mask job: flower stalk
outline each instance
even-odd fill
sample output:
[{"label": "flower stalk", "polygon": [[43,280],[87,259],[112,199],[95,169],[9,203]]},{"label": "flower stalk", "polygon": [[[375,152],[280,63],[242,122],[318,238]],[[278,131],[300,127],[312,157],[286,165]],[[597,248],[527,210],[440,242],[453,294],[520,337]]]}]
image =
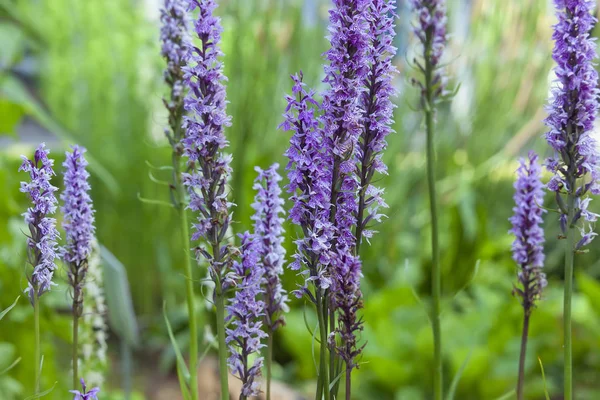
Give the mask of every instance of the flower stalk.
[{"label": "flower stalk", "polygon": [[189,390],[192,400],[199,400],[197,369],[198,371],[198,340],[197,315],[195,302],[194,275],[190,250],[190,239],[186,192],[182,177],[182,161],[183,149],[181,142],[185,134],[182,126],[185,113],[184,100],[186,93],[183,70],[190,53],[190,39],[188,35],[189,18],[185,9],[186,5],[184,0],[165,0],[161,13],[161,37],[162,45],[161,54],[168,64],[164,72],[164,79],[170,91],[168,97],[163,102],[169,114],[168,118],[169,128],[164,131],[172,148],[173,182],[171,186],[172,200],[180,219],[181,238],[183,245],[184,269],[186,278],[185,287],[188,316],[190,342],[189,347],[189,367],[190,373]]},{"label": "flower stalk", "polygon": [[29,174],[30,180],[26,182],[21,182],[20,192],[28,194],[32,204],[23,215],[29,230],[27,237],[27,261],[33,268],[31,275],[27,277],[28,281],[27,293],[34,310],[34,395],[39,395],[41,376],[40,310],[40,297],[51,289],[53,274],[56,267],[58,231],[56,229],[56,220],[50,216],[56,212],[57,199],[54,194],[58,189],[50,184],[50,180],[55,174],[53,168],[54,161],[48,157],[49,152],[43,143],[36,148],[33,160],[21,155],[23,162],[19,169]]},{"label": "flower stalk", "polygon": [[447,41],[446,28],[446,9],[444,0],[412,0],[412,7],[417,17],[417,22],[414,26],[414,32],[421,45],[420,60],[415,59],[414,63],[423,76],[422,81],[413,79],[413,83],[421,89],[421,105],[425,118],[426,140],[427,180],[431,222],[431,240],[432,256],[431,279],[431,296],[432,300],[430,317],[432,326],[434,345],[434,356],[433,391],[435,400],[443,400],[443,363],[441,321],[440,313],[442,292],[441,283],[441,275],[440,254],[438,232],[438,208],[436,191],[435,134],[435,124],[436,104],[446,95],[445,90],[446,79],[441,70],[440,61]]},{"label": "flower stalk", "polygon": [[[593,230],[593,225],[599,216],[589,211],[590,194],[595,195],[600,194],[600,157],[597,151],[597,144],[592,132],[598,108],[598,74],[595,68],[596,46],[594,39],[590,37],[590,32],[596,22],[593,12],[595,5],[594,0],[554,0],[558,23],[554,26],[553,39],[555,43],[553,50],[553,58],[556,63],[554,70],[557,84],[553,86],[547,109],[548,115],[545,122],[549,130],[546,135],[546,140],[554,151],[554,155],[546,160],[546,167],[554,175],[547,185],[549,190],[555,192],[559,208],[562,236],[566,239],[564,280],[564,396],[565,400],[573,400],[573,378],[571,316],[571,300],[573,292],[574,254],[590,243],[597,234]],[[576,242],[576,228],[581,232],[581,239]]]}]

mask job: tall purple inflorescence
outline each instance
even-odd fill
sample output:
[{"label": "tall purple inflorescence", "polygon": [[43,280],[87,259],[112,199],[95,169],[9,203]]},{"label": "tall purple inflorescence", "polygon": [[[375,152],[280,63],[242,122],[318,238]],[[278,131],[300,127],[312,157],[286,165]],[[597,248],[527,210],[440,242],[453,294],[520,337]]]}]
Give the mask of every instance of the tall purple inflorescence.
[{"label": "tall purple inflorescence", "polygon": [[[555,71],[557,79],[547,110],[549,114],[545,122],[549,129],[546,138],[548,142],[555,151],[555,156],[548,159],[546,163],[547,168],[555,174],[548,184],[548,189],[556,193],[558,203],[561,209],[561,226],[565,235],[569,226],[574,226],[581,218],[588,223],[596,221],[598,216],[586,210],[590,201],[586,194],[600,194],[600,185],[599,158],[596,147],[596,142],[591,134],[598,109],[598,74],[595,69],[596,47],[594,39],[590,37],[590,32],[596,20],[591,13],[596,3],[592,0],[554,0],[559,21],[554,27],[553,38],[555,42],[553,58],[557,64]],[[576,246],[576,250],[589,244],[595,235],[591,227],[587,232],[584,226],[580,227],[582,238]],[[563,193],[572,198],[574,212],[569,218],[566,204],[562,198]],[[587,175],[591,178],[577,187],[578,180]]]},{"label": "tall purple inflorescence", "polygon": [[[447,79],[443,72],[439,67],[447,41],[447,34],[446,27],[447,23],[446,4],[445,0],[411,0],[411,5],[418,19],[417,23],[414,27],[413,31],[423,46],[423,52],[422,57],[427,59],[434,71],[431,80],[433,99],[443,95],[447,84]],[[413,79],[413,84],[418,85],[421,89],[423,99],[425,99],[427,90],[424,83],[418,81]],[[419,60],[415,60],[416,65],[424,73],[426,69]]]},{"label": "tall purple inflorescence", "polygon": [[64,204],[62,210],[64,217],[62,225],[66,235],[66,244],[62,251],[62,257],[69,267],[69,284],[74,289],[73,298],[74,311],[77,316],[81,316],[83,304],[83,286],[88,267],[87,260],[91,252],[91,248],[95,230],[94,223],[94,211],[92,207],[92,201],[89,195],[90,186],[88,182],[89,174],[86,170],[87,162],[84,157],[86,149],[80,146],[74,145],[71,152],[66,152],[66,158],[63,164],[65,168],[64,177],[64,190],[60,197]]},{"label": "tall purple inflorescence", "polygon": [[[255,236],[246,232],[241,236],[241,262],[234,262],[233,269],[238,285],[235,295],[228,307],[228,318],[231,322],[231,328],[227,328],[227,343],[231,352],[227,362],[233,374],[242,380],[243,385],[241,393],[244,397],[255,396],[259,394],[259,382],[255,379],[260,376],[263,360],[260,356],[260,349],[265,346],[260,342],[268,335],[261,329],[265,311],[265,303],[258,298],[261,293],[260,285],[262,277],[262,269],[260,263],[260,249],[262,245],[257,240]],[[250,366],[250,355],[259,355]]]},{"label": "tall purple inflorescence", "polygon": [[28,253],[28,263],[33,266],[33,274],[28,278],[29,282],[27,292],[32,303],[34,302],[34,296],[38,298],[50,289],[53,284],[52,279],[54,271],[56,267],[55,260],[57,256],[57,242],[59,235],[56,229],[56,220],[49,216],[55,213],[57,206],[57,200],[54,193],[58,190],[49,182],[54,174],[53,167],[54,160],[48,158],[49,152],[43,143],[36,148],[33,161],[22,155],[23,162],[18,171],[29,172],[30,182],[21,182],[20,191],[28,194],[32,202],[32,206],[23,214],[25,221],[28,225],[30,234],[27,239]]},{"label": "tall purple inflorescence", "polygon": [[222,55],[219,45],[221,31],[220,20],[212,14],[217,4],[212,0],[188,0],[189,11],[199,8],[198,18],[194,23],[195,30],[200,40],[200,47],[193,47],[184,70],[186,84],[190,88],[184,103],[189,115],[184,118],[183,127],[186,133],[182,141],[185,155],[188,159],[188,166],[192,172],[183,174],[183,181],[188,190],[190,197],[189,208],[200,214],[193,228],[192,240],[203,239],[212,246],[213,255],[203,248],[197,248],[197,255],[207,258],[210,264],[209,270],[214,281],[222,280],[231,261],[232,251],[228,243],[221,248],[220,244],[225,236],[231,220],[229,208],[232,204],[227,199],[227,182],[231,172],[231,156],[223,154],[223,150],[228,144],[224,134],[224,128],[230,125],[230,118],[226,113],[226,95],[222,63],[217,59]]},{"label": "tall purple inflorescence", "polygon": [[395,107],[391,99],[396,93],[392,83],[393,75],[398,72],[392,62],[397,50],[392,43],[395,36],[394,22],[395,14],[395,0],[373,0],[368,10],[370,34],[372,38],[372,44],[369,48],[368,55],[370,66],[364,84],[367,90],[362,93],[361,102],[364,111],[362,126],[363,130],[360,139],[357,154],[357,158],[359,173],[359,199],[356,230],[357,254],[363,237],[368,240],[375,233],[366,226],[371,221],[380,221],[383,215],[378,212],[379,207],[388,207],[382,198],[383,190],[370,184],[375,173],[387,174],[387,167],[382,160],[382,154],[387,146],[386,137],[393,132],[393,111]]},{"label": "tall purple inflorescence", "polygon": [[319,106],[314,97],[314,91],[305,89],[302,73],[291,77],[294,83],[291,96],[286,96],[287,104],[284,122],[279,126],[284,130],[293,132],[289,148],[284,152],[289,161],[287,167],[289,183],[287,188],[292,204],[289,217],[292,222],[302,228],[304,236],[295,241],[298,248],[290,269],[301,271],[307,280],[300,290],[294,292],[298,298],[305,294],[310,297],[307,287],[309,282],[314,282],[317,287],[325,290],[332,284],[327,270],[330,241],[333,235],[333,227],[329,220],[330,198],[330,178],[322,152],[323,139],[318,130],[319,124],[314,110]]},{"label": "tall purple inflorescence", "polygon": [[74,396],[73,400],[98,400],[97,396],[100,391],[99,387],[95,387],[87,391],[87,388],[85,382],[83,378],[81,378],[82,391],[76,390],[70,390],[70,393],[74,394]]},{"label": "tall purple inflorescence", "polygon": [[185,6],[185,0],[164,0],[164,5],[161,11],[161,33],[160,38],[162,43],[161,54],[168,64],[164,72],[164,79],[170,89],[169,99],[164,99],[164,103],[169,113],[169,125],[172,132],[167,129],[166,134],[172,146],[177,145],[181,135],[181,122],[185,93],[184,84],[183,68],[189,55],[190,47],[190,39],[188,36],[188,30],[189,20]]},{"label": "tall purple inflorescence", "polygon": [[288,310],[287,301],[287,294],[281,283],[281,276],[283,272],[283,265],[285,258],[285,250],[282,245],[284,232],[282,225],[284,219],[279,215],[284,213],[283,202],[279,185],[281,178],[277,171],[279,164],[273,164],[269,169],[263,170],[257,167],[258,176],[255,181],[254,188],[257,192],[252,208],[256,211],[252,218],[254,222],[254,233],[256,237],[258,254],[262,269],[262,286],[264,290],[265,313],[266,327],[268,331],[272,332],[285,323],[283,313]]},{"label": "tall purple inflorescence", "polygon": [[520,165],[517,171],[517,179],[514,185],[515,190],[514,199],[515,203],[514,214],[510,219],[512,226],[511,232],[516,236],[512,246],[513,258],[519,267],[518,279],[521,287],[515,288],[514,292],[519,296],[526,314],[530,314],[536,300],[541,296],[542,289],[546,286],[545,274],[541,272],[544,262],[543,246],[544,242],[544,232],[541,225],[543,221],[542,216],[544,211],[541,207],[544,197],[544,186],[541,181],[541,168],[538,163],[538,155],[530,150],[527,160],[521,158]]}]

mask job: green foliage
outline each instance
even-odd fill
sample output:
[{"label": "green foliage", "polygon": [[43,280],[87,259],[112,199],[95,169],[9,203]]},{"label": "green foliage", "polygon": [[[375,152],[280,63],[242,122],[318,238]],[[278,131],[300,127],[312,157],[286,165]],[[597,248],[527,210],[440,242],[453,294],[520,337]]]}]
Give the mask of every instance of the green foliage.
[{"label": "green foliage", "polygon": [[[113,306],[113,332],[137,343],[161,373],[175,373],[178,362],[169,339],[176,342],[184,355],[188,346],[183,287],[181,239],[175,210],[140,201],[138,197],[169,203],[169,190],[153,181],[170,181],[170,170],[150,168],[170,165],[170,151],[162,132],[167,120],[160,101],[163,94],[157,23],[144,13],[145,2],[125,0],[84,1],[46,0],[27,2],[0,0],[0,52],[0,134],[12,134],[26,117],[54,134],[47,139],[59,168],[65,146],[76,141],[89,149],[99,240],[125,269],[106,279],[115,297],[131,293],[132,307]],[[442,321],[447,389],[453,376],[461,376],[454,387],[456,400],[494,399],[509,395],[516,381],[522,310],[511,294],[516,269],[510,257],[509,223],[515,157],[530,148],[546,149],[541,137],[550,66],[550,11],[545,2],[475,0],[471,2],[449,2],[452,38],[450,73],[462,86],[452,102],[444,104],[438,114],[439,132],[437,137],[444,300]],[[380,181],[390,208],[370,246],[364,246],[363,262],[365,303],[363,340],[368,343],[355,378],[356,398],[427,400],[431,386],[432,342],[426,307],[429,301],[430,238],[425,179],[424,136],[419,115],[408,107],[416,102],[416,90],[405,83],[413,73],[403,60],[411,48],[407,9],[401,7],[398,21],[399,71],[395,134],[391,137],[385,157],[390,173]],[[309,1],[228,0],[222,2],[224,60],[233,125],[227,132],[235,162],[231,187],[236,205],[233,230],[238,233],[250,227],[253,165],[286,164],[282,154],[290,138],[277,129],[290,85],[289,75],[302,69],[309,86],[321,89],[321,53],[327,49],[324,2],[317,3],[315,22],[307,20]],[[555,214],[546,214],[548,291],[532,315],[527,363],[527,399],[555,395],[561,391],[562,244],[556,237],[558,226]],[[0,150],[0,299],[0,311],[8,308],[24,288],[25,230],[21,215],[28,201],[18,190],[22,174],[18,174],[19,154],[30,154],[33,146],[2,137],[12,144]],[[600,249],[595,248],[576,259],[576,295],[573,301],[575,382],[580,400],[596,399],[600,392],[595,372],[600,366],[600,261]],[[32,307],[23,298],[0,322],[0,372],[20,357],[22,361],[0,375],[0,399],[23,399],[32,393]],[[56,276],[60,284],[42,301],[43,388],[56,387],[45,398],[64,399],[69,386],[68,358],[70,323],[63,267]],[[314,390],[314,355],[320,345],[306,329],[313,329],[317,319],[301,301],[293,301],[286,325],[275,337],[276,374],[301,390]],[[123,399],[116,372],[100,398]],[[294,252],[295,227],[286,225],[288,256]],[[287,271],[284,287],[293,289],[298,277]],[[198,309],[205,308],[207,292],[198,290]],[[148,377],[135,378],[141,392],[148,384]],[[163,317],[162,304],[166,299],[170,312]],[[544,361],[545,377],[541,375],[538,358]],[[139,316],[139,338],[133,315]],[[112,348],[112,359],[118,359],[118,348]],[[170,336],[163,318],[172,323]],[[127,272],[129,289],[121,277]]]}]

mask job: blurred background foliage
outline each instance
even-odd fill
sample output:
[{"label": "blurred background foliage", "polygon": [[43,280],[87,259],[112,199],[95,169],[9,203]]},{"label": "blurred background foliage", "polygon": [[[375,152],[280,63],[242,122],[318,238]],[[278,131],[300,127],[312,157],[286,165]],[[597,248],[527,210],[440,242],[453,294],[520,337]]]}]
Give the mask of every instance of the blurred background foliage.
[{"label": "blurred background foliage", "polygon": [[[19,154],[30,154],[37,143],[46,140],[59,167],[68,144],[76,142],[89,148],[99,241],[124,265],[130,284],[107,285],[107,296],[131,296],[136,318],[128,307],[112,306],[109,381],[101,399],[118,399],[131,383],[137,398],[152,398],[157,382],[173,376],[173,357],[162,315],[162,303],[166,300],[177,339],[185,348],[187,337],[181,268],[181,241],[174,210],[140,202],[138,196],[168,201],[168,189],[151,181],[148,167],[170,164],[170,150],[162,133],[167,119],[160,100],[164,92],[158,37],[158,0],[0,0],[0,293],[0,310],[10,306],[26,285],[24,277],[25,243],[21,215],[28,201],[19,191]],[[517,157],[532,148],[548,154],[542,135],[545,103],[551,79],[551,25],[554,21],[550,1],[470,1],[449,1],[451,43],[448,56],[450,77],[461,86],[456,98],[438,112],[437,146],[445,298],[443,320],[446,385],[462,369],[456,388],[456,399],[495,399],[513,389],[516,379],[522,312],[517,300],[510,295],[516,271],[510,256],[509,218],[512,206],[512,183]],[[389,216],[363,253],[366,349],[356,376],[356,399],[429,399],[431,386],[432,342],[426,313],[430,254],[424,150],[425,139],[419,115],[413,111],[417,92],[409,83],[413,44],[407,1],[399,1],[397,27],[398,65],[396,124],[386,155],[390,175],[383,177]],[[233,126],[227,131],[234,157],[232,186],[237,233],[250,227],[253,165],[286,164],[282,154],[290,138],[277,129],[284,107],[284,94],[290,91],[289,75],[303,69],[308,84],[322,90],[321,54],[327,47],[326,34],[327,2],[322,0],[221,0],[218,12],[224,20],[223,48]],[[544,399],[544,386],[558,400],[562,383],[562,243],[558,243],[555,214],[546,214],[548,291],[533,316],[527,366],[529,399]],[[574,350],[578,399],[599,399],[600,385],[596,378],[600,365],[600,251],[593,245],[588,254],[577,257],[577,292],[574,299]],[[20,356],[22,361],[0,377],[0,398],[8,400],[26,398],[32,386],[32,309],[23,297],[0,324],[0,372]],[[60,286],[44,299],[42,329],[44,333],[44,388],[57,385],[46,398],[64,399],[68,385],[70,326],[63,268],[58,275]],[[314,317],[301,301],[294,300],[285,326],[276,338],[276,377],[303,392],[313,387],[315,372],[305,320]],[[288,226],[287,251],[293,254],[294,227]],[[285,286],[291,290],[298,279],[288,270]],[[123,358],[124,348],[134,351],[130,369]],[[543,363],[547,377],[544,385],[538,359]],[[208,330],[211,321],[198,315]],[[198,303],[206,304],[198,289]]]}]

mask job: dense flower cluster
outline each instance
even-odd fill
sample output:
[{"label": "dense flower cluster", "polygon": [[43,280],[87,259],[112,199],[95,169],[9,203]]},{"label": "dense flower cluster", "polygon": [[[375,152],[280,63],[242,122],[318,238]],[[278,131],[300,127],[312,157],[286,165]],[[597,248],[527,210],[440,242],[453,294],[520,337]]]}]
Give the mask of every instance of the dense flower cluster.
[{"label": "dense flower cluster", "polygon": [[281,276],[283,272],[283,265],[285,258],[285,250],[282,245],[284,232],[282,225],[284,219],[279,215],[284,213],[283,206],[284,202],[281,196],[281,190],[279,186],[281,178],[277,171],[279,164],[274,164],[266,170],[255,167],[258,174],[253,187],[257,192],[252,208],[256,211],[252,218],[254,222],[254,233],[256,237],[258,254],[262,269],[262,285],[264,293],[266,328],[272,332],[284,323],[283,312],[287,311],[287,294],[281,283]]},{"label": "dense flower cluster", "polygon": [[[411,5],[418,18],[413,30],[416,36],[422,45],[422,59],[426,62],[430,64],[433,74],[431,82],[434,98],[443,94],[446,86],[446,79],[440,66],[441,61],[447,42],[447,34],[446,27],[447,23],[446,4],[446,0],[411,0]],[[419,86],[422,91],[422,97],[425,98],[426,88],[424,83],[413,80],[413,83]],[[426,68],[417,60],[415,60],[416,65],[424,72]]]},{"label": "dense flower cluster", "polygon": [[368,73],[368,49],[370,42],[368,19],[369,0],[334,0],[329,19],[330,48],[325,55],[328,62],[325,66],[325,83],[330,86],[323,96],[322,134],[325,148],[324,157],[327,161],[327,169],[330,174],[331,196],[330,220],[335,224],[335,247],[340,251],[348,251],[355,246],[353,227],[356,222],[358,206],[356,196],[358,188],[358,178],[356,172],[355,156],[362,130],[361,125],[363,113],[360,98],[365,89],[363,83]]},{"label": "dense flower cluster", "polygon": [[544,197],[544,186],[541,181],[541,168],[538,162],[538,156],[531,150],[527,160],[521,158],[520,165],[517,171],[517,179],[514,185],[515,190],[514,199],[515,203],[514,214],[510,219],[512,226],[511,232],[516,236],[512,246],[513,258],[520,268],[518,277],[521,287],[514,290],[520,296],[525,311],[529,313],[536,300],[541,296],[541,291],[546,285],[545,274],[541,272],[544,262],[543,246],[544,242],[544,232],[541,226],[543,222],[542,216],[544,211],[541,207]]},{"label": "dense flower cluster", "polygon": [[260,355],[260,349],[265,346],[260,342],[268,335],[261,329],[265,311],[265,303],[258,298],[262,292],[260,286],[262,275],[262,269],[260,265],[260,250],[261,244],[257,241],[255,236],[245,232],[241,237],[241,261],[233,263],[233,269],[238,285],[235,295],[228,307],[228,320],[232,320],[230,326],[227,330],[227,337],[226,341],[230,350],[230,356],[227,361],[234,375],[241,379],[243,385],[241,394],[246,397],[258,395],[259,383],[256,378],[260,376],[264,358],[258,356],[250,366],[250,357],[254,355]]},{"label": "dense flower cluster", "polygon": [[92,386],[100,386],[104,384],[108,360],[107,355],[107,345],[108,327],[106,319],[107,308],[104,291],[104,285],[99,246],[95,238],[92,242],[92,251],[88,260],[88,269],[86,283],[86,294],[83,304],[83,311],[79,330],[80,356],[80,363],[79,368],[81,375],[86,377],[88,384]]},{"label": "dense flower cluster", "polygon": [[375,233],[367,227],[368,222],[373,221],[379,222],[383,216],[377,211],[381,207],[388,207],[382,198],[383,190],[370,184],[375,173],[387,174],[387,168],[382,159],[382,153],[387,146],[386,138],[392,131],[394,104],[390,98],[396,94],[392,82],[393,76],[397,71],[392,62],[397,50],[392,43],[395,36],[394,22],[395,14],[395,0],[373,0],[368,10],[370,35],[373,40],[368,52],[368,58],[370,65],[364,84],[367,90],[362,93],[361,101],[364,112],[362,125],[363,129],[357,151],[357,157],[359,172],[359,199],[357,219],[356,239],[358,247],[363,237],[368,240]]},{"label": "dense flower cluster", "polygon": [[73,400],[98,400],[97,396],[100,391],[99,387],[95,387],[87,391],[87,388],[85,382],[83,378],[81,378],[82,391],[76,390],[70,390],[70,393],[74,394],[74,396]]},{"label": "dense flower cluster", "polygon": [[308,282],[313,282],[322,289],[328,288],[331,283],[326,267],[328,263],[330,241],[333,236],[333,225],[329,222],[330,208],[330,181],[322,151],[323,139],[318,129],[319,125],[315,112],[318,105],[314,98],[315,94],[312,90],[307,91],[301,73],[291,77],[294,83],[291,96],[286,96],[287,104],[284,122],[279,126],[284,130],[293,132],[289,147],[284,154],[289,160],[287,167],[289,183],[287,188],[292,206],[289,215],[291,221],[302,228],[304,236],[294,241],[298,248],[290,268],[306,275],[306,284],[294,294],[300,297],[305,294],[309,295],[307,288]]},{"label": "dense flower cluster", "polygon": [[171,145],[176,145],[180,136],[182,112],[183,112],[183,103],[185,95],[184,85],[183,68],[189,56],[190,48],[190,39],[188,36],[188,31],[189,21],[185,6],[184,0],[164,0],[164,4],[161,10],[161,33],[160,38],[162,43],[161,54],[167,62],[167,66],[164,72],[164,79],[170,89],[170,98],[163,101],[169,113],[169,124],[171,131],[166,130],[166,134],[170,141]]},{"label": "dense flower cluster", "polygon": [[[555,174],[548,184],[548,189],[557,193],[557,199],[563,192],[576,197],[576,212],[572,221],[567,221],[567,211],[562,207],[561,223],[565,231],[567,225],[574,225],[581,218],[588,222],[595,222],[598,216],[586,210],[590,200],[584,196],[588,193],[600,194],[600,184],[599,159],[595,139],[590,135],[598,109],[598,74],[594,66],[594,60],[597,56],[595,41],[589,34],[596,20],[591,13],[596,3],[592,0],[555,0],[558,22],[554,27],[553,37],[555,44],[553,51],[553,58],[558,65],[554,69],[557,79],[547,110],[549,114],[545,122],[550,129],[545,138],[555,151],[555,156],[548,159],[546,165],[549,170]],[[596,234],[590,229],[581,228],[582,238],[576,248],[588,245]],[[577,180],[587,175],[589,179],[576,188]]]},{"label": "dense flower cluster", "polygon": [[224,134],[224,128],[230,125],[230,118],[226,113],[226,95],[222,63],[218,59],[221,53],[219,46],[221,32],[220,19],[212,15],[216,5],[214,0],[188,0],[188,11],[198,8],[198,17],[193,26],[200,41],[200,47],[192,47],[184,72],[185,81],[189,90],[184,102],[185,108],[188,112],[183,124],[185,135],[182,141],[184,154],[188,159],[188,165],[191,172],[183,175],[183,181],[190,195],[189,208],[199,214],[193,230],[192,240],[204,239],[216,250],[214,255],[202,248],[198,248],[197,253],[210,261],[210,274],[223,276],[230,261],[229,256],[231,252],[229,245],[219,247],[228,230],[231,219],[229,209],[232,204],[227,199],[227,182],[231,172],[231,156],[225,155],[222,151],[228,144]]},{"label": "dense flower cluster", "polygon": [[66,245],[63,250],[63,257],[66,262],[79,266],[88,259],[95,230],[94,223],[94,212],[89,194],[90,186],[88,182],[89,174],[86,169],[88,164],[84,156],[86,149],[80,146],[74,145],[71,152],[66,152],[66,158],[63,164],[65,168],[64,177],[64,190],[60,197],[64,204],[61,210],[65,216],[62,225],[66,235]]},{"label": "dense flower cluster", "polygon": [[27,292],[33,304],[35,294],[38,298],[43,294],[48,291],[53,284],[52,279],[56,267],[55,260],[57,256],[57,241],[60,235],[56,229],[56,220],[48,216],[55,213],[57,206],[57,200],[54,193],[58,190],[49,182],[54,174],[53,167],[54,160],[48,158],[49,150],[46,150],[44,142],[36,148],[33,161],[22,155],[23,162],[18,171],[29,172],[30,182],[21,182],[20,191],[28,194],[32,202],[32,206],[23,214],[25,221],[28,225],[30,234],[27,239],[28,255],[28,262],[34,269],[29,281]]},{"label": "dense flower cluster", "polygon": [[91,252],[91,243],[95,233],[94,220],[94,212],[89,194],[90,186],[88,182],[89,174],[86,170],[88,164],[84,157],[85,148],[76,145],[72,147],[72,152],[66,152],[66,158],[63,164],[65,168],[64,177],[64,190],[60,197],[64,204],[62,210],[64,217],[62,225],[66,235],[66,244],[62,251],[62,257],[69,267],[68,277],[70,285],[73,289],[73,313],[77,316],[82,316],[83,300],[83,289],[88,268],[87,260]]}]

